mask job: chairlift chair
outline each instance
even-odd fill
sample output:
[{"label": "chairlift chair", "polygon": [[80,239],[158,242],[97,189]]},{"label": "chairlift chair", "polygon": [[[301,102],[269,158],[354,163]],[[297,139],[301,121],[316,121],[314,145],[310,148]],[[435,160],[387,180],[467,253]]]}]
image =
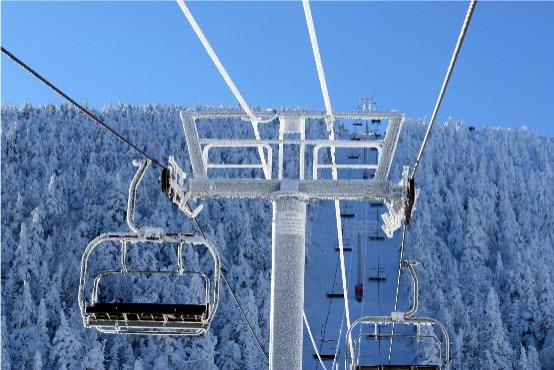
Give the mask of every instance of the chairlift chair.
[{"label": "chairlift chair", "polygon": [[385,282],[387,279],[387,275],[382,267],[376,267],[374,268],[369,268],[370,272],[368,278],[368,282],[378,282],[376,283]]},{"label": "chairlift chair", "polygon": [[[346,337],[346,345],[345,368],[353,370],[371,369],[372,370],[413,370],[417,369],[434,370],[448,370],[449,364],[449,337],[446,328],[438,321],[432,318],[426,317],[415,317],[418,307],[418,281],[414,269],[415,261],[402,261],[402,267],[407,268],[412,279],[413,285],[413,293],[412,306],[407,312],[394,312],[389,316],[368,316],[362,317],[352,323],[347,332]],[[440,360],[439,364],[430,365],[424,364],[404,364],[400,365],[380,364],[361,364],[358,362],[360,357],[357,351],[359,350],[358,341],[365,336],[378,341],[384,339],[412,338],[419,340],[426,338],[433,340],[437,349]],[[380,328],[383,325],[411,325],[416,327],[415,334],[399,334],[399,330],[389,333],[381,333]],[[361,334],[354,339],[352,335],[355,328],[364,325],[370,325],[373,329],[373,333],[367,335]],[[437,327],[441,332],[443,340],[441,341],[434,333],[430,335],[422,334],[420,328],[424,326]]]},{"label": "chairlift chair", "polygon": [[351,159],[359,159],[360,155],[360,154],[352,150],[348,155],[348,158]]},{"label": "chairlift chair", "polygon": [[352,210],[352,206],[346,205],[341,211],[340,216],[343,218],[353,218],[355,217],[355,213]]},{"label": "chairlift chair", "polygon": [[[191,234],[164,233],[158,228],[138,228],[133,219],[136,196],[136,189],[151,162],[145,161],[140,164],[137,172],[130,185],[127,215],[127,222],[131,232],[106,233],[99,236],[88,245],[82,257],[79,290],[79,306],[85,327],[92,327],[104,333],[160,335],[200,335],[208,330],[218,307],[219,295],[220,259],[216,248],[211,242]],[[99,302],[98,293],[101,280],[108,276],[129,276],[199,276],[205,285],[202,303],[181,303],[177,304],[155,303],[123,303]],[[173,270],[166,271],[150,270],[130,270],[127,265],[127,249],[129,245],[138,243],[169,243],[177,245],[177,264]],[[98,246],[110,242],[120,242],[120,269],[103,271],[96,275],[92,283],[90,298],[85,298],[87,290],[87,270],[90,256]],[[185,270],[183,264],[183,249],[188,246],[199,246],[206,249],[214,261],[212,281],[205,272]]]},{"label": "chairlift chair", "polygon": [[[343,238],[343,251],[346,252],[350,252],[352,251],[352,247],[350,239],[346,238]],[[339,245],[338,241],[337,241],[335,249],[337,252],[340,251]],[[343,233],[344,235],[344,232]]]}]

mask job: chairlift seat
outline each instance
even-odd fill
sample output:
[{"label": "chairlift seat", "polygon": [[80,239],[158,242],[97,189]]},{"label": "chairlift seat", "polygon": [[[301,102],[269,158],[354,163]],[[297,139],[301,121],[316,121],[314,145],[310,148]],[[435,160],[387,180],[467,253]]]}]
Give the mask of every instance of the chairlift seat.
[{"label": "chairlift seat", "polygon": [[90,317],[97,320],[145,321],[196,322],[202,322],[208,317],[209,311],[209,304],[164,304],[142,303],[96,303],[85,308],[85,314]]},{"label": "chairlift seat", "polygon": [[[352,248],[350,247],[343,247],[343,251],[346,252],[352,252]],[[341,250],[339,249],[341,248],[337,247],[334,249],[338,252]]]},{"label": "chairlift seat", "polygon": [[369,240],[374,241],[384,241],[385,239],[385,237],[383,236],[374,235],[370,235],[369,238]]},{"label": "chairlift seat", "polygon": [[387,280],[386,276],[370,276],[369,278],[368,276],[368,281],[371,282],[385,282]]},{"label": "chairlift seat", "polygon": [[355,216],[355,214],[353,213],[342,213],[339,215],[343,218],[354,218]]},{"label": "chairlift seat", "polygon": [[381,123],[381,120],[379,119],[372,119],[371,122],[373,124],[377,124]]},{"label": "chairlift seat", "polygon": [[348,157],[350,159],[359,159],[360,155],[358,154],[349,154]]}]

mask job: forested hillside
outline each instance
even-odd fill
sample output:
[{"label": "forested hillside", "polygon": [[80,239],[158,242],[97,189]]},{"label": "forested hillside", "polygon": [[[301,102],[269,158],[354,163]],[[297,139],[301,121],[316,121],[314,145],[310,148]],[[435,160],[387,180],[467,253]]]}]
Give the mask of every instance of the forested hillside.
[{"label": "forested hillside", "polygon": [[[83,327],[76,300],[81,256],[87,243],[106,231],[127,230],[125,219],[128,185],[136,169],[131,164],[136,155],[71,107],[50,105],[38,107],[2,106],[1,202],[2,250],[2,369],[44,368],[49,369],[185,369],[189,368],[256,369],[266,368],[263,356],[227,289],[222,286],[220,306],[211,331],[201,338],[188,338],[104,335]],[[418,314],[436,317],[445,324],[451,334],[452,368],[525,369],[554,367],[554,141],[525,131],[489,128],[473,132],[453,122],[435,128],[416,181],[421,190],[406,249],[409,257],[419,261],[421,307]],[[208,237],[218,246],[227,275],[255,330],[267,349],[270,281],[271,205],[263,202],[211,201],[198,218]],[[171,154],[187,169],[186,148],[178,113],[181,107],[152,105],[139,107],[119,106],[105,108],[99,115],[151,155],[164,161]],[[136,218],[137,224],[159,226],[169,231],[193,231],[193,226],[159,190],[159,168],[148,172],[139,190]],[[412,164],[426,126],[417,122],[407,122],[399,143],[392,177],[397,182],[401,165]],[[223,121],[206,134],[213,137],[243,136],[245,126]],[[141,250],[143,263],[160,266],[166,258],[149,250]],[[207,262],[206,256],[192,252],[185,258],[200,267]],[[403,294],[408,294],[408,283],[403,283]]]}]

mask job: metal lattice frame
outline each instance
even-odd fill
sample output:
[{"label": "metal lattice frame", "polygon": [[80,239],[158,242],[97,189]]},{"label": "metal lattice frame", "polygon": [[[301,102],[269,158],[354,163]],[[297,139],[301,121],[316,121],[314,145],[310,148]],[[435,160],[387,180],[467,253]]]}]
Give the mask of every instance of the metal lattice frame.
[{"label": "metal lattice frame", "polygon": [[[324,113],[303,111],[289,112],[256,112],[255,120],[261,124],[279,124],[279,137],[276,141],[257,138],[253,140],[224,140],[200,139],[196,124],[198,119],[232,119],[253,120],[250,116],[243,113],[231,111],[213,111],[209,112],[180,112],[192,169],[192,177],[185,173],[171,156],[162,181],[164,192],[192,218],[199,213],[188,208],[187,199],[249,199],[268,200],[273,202],[271,303],[270,312],[270,368],[302,368],[302,332],[304,296],[305,231],[306,203],[312,200],[333,200],[336,207],[339,200],[377,200],[396,205],[405,203],[407,191],[404,180],[399,184],[389,183],[387,178],[403,121],[403,115],[398,112],[385,113],[373,112],[336,113],[331,117]],[[329,139],[321,140],[306,140],[306,126],[310,120],[326,124],[338,118],[350,119],[389,120],[389,128],[383,140],[363,141],[349,141]],[[378,150],[378,165],[357,165],[356,168],[370,168],[377,172],[373,180],[341,180],[336,178],[337,170],[353,168],[350,164],[338,164],[334,160],[331,165],[319,163],[319,151],[323,148],[328,148],[333,159],[337,147],[354,148],[374,148]],[[211,163],[208,158],[211,148],[254,148],[272,158],[278,157],[278,170],[274,171],[272,161],[260,164],[233,164]],[[248,169],[264,169],[264,178],[209,178],[209,168]],[[284,178],[284,145],[297,145],[300,149],[299,177],[295,179]],[[311,179],[305,177],[305,151],[313,146],[314,156]],[[322,169],[332,169],[333,180],[318,179],[318,172]],[[300,134],[300,139],[287,139],[286,134]],[[274,147],[278,148],[278,155],[274,156]],[[272,178],[273,172],[277,173],[277,178]]]},{"label": "metal lattice frame", "polygon": [[[404,118],[400,112],[342,112],[334,113],[333,119],[388,120],[389,124],[385,137],[381,140],[372,140],[356,142],[345,140],[306,140],[306,120],[325,120],[329,118],[324,112],[297,111],[293,112],[259,112],[258,119],[266,124],[274,122],[274,118],[278,117],[279,129],[279,136],[278,140],[257,139],[253,140],[230,140],[200,139],[196,125],[196,121],[200,119],[237,119],[248,120],[249,116],[243,113],[231,111],[181,112],[181,118],[190,156],[194,178],[208,177],[208,168],[263,168],[266,179],[272,176],[272,164],[273,150],[271,145],[278,145],[278,178],[283,179],[283,159],[284,145],[296,145],[300,146],[299,171],[299,180],[305,180],[305,147],[313,147],[314,159],[312,169],[312,180],[318,180],[318,169],[375,169],[375,176],[373,181],[378,182],[387,180]],[[318,158],[319,151],[325,148],[372,148],[378,151],[378,165],[366,164],[320,164]],[[209,151],[213,148],[238,148],[256,147],[268,153],[270,160],[264,164],[214,164],[209,162]],[[300,133],[300,140],[285,139],[284,135],[290,133]]]}]

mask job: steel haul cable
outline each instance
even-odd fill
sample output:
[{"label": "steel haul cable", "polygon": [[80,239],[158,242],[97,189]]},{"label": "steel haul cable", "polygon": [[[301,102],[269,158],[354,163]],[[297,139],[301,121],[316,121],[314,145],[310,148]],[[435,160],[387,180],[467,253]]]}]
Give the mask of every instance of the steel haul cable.
[{"label": "steel haul cable", "polygon": [[[309,0],[302,1],[313,53],[325,106],[327,115],[326,122],[328,126],[329,135],[329,139],[332,143],[335,139],[334,129],[333,125],[334,121],[333,113],[326,81],[320,53],[314,24],[310,6]],[[350,327],[350,315],[348,299],[348,291],[346,275],[346,270],[344,256],[344,248],[342,236],[342,222],[340,212],[340,201],[335,198],[334,202],[337,231],[337,235],[339,244],[339,253],[345,312],[347,326]],[[332,174],[333,180],[337,180],[338,176],[336,165],[336,150],[335,146],[331,145]],[[352,343],[346,345],[350,345],[352,350]]]},{"label": "steel haul cable", "polygon": [[[248,327],[255,339],[259,348],[263,354],[266,360],[269,362],[268,356],[262,345],[260,340],[254,331],[252,326],[249,321],[241,305],[229,283],[223,271],[221,271],[221,275],[223,278],[232,296]],[[206,237],[197,219],[193,218],[195,225],[197,229],[200,233],[203,238],[206,239]]]},{"label": "steel haul cable", "polygon": [[[432,115],[414,165],[414,167],[410,176],[410,180],[414,179],[428,141],[432,128],[434,124],[447,88],[466,34],[470,24],[477,0],[470,0],[469,6],[452,56],[436,102],[433,110]],[[406,236],[406,230],[407,226],[404,222],[402,233],[402,238],[400,252],[400,258],[397,277],[397,284],[395,298],[394,311],[397,310],[399,290],[401,267],[405,248]],[[390,365],[392,354],[393,340],[392,336],[394,333],[394,325],[393,323],[389,350],[388,361]]]},{"label": "steel haul cable", "polygon": [[[260,140],[260,134],[258,126],[259,120],[254,114],[231,78],[207,39],[190,11],[183,0],[176,0],[183,13],[210,57],[218,70],[242,108],[249,117],[251,121],[256,140]],[[268,164],[263,149],[259,145],[258,150],[264,173],[266,179],[270,179],[271,175],[268,170]]]},{"label": "steel haul cable", "polygon": [[105,123],[98,117],[71,98],[26,64],[3,47],[1,47],[1,51],[7,56],[36,78],[46,85],[55,92],[78,109],[87,116],[118,139],[133,149],[146,159],[150,160],[153,164],[158,165],[163,168],[166,168],[162,163],[151,156],[124,137],[111,127]]}]

